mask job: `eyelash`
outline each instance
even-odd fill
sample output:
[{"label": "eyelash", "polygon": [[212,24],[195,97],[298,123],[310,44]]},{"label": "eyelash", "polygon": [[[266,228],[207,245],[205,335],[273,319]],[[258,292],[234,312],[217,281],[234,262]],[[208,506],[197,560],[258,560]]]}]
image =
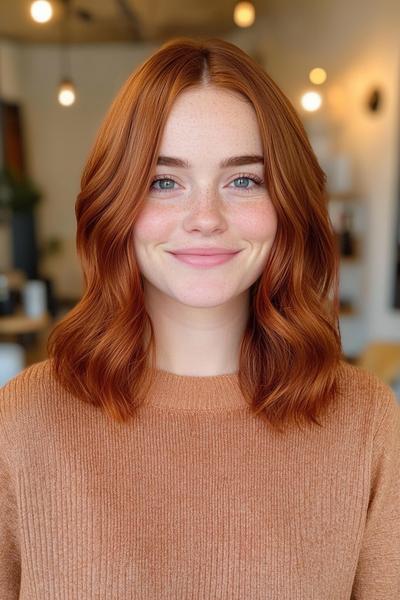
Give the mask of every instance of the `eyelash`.
[{"label": "eyelash", "polygon": [[[157,181],[165,180],[169,180],[177,183],[172,177],[166,175],[164,176],[160,176],[156,178],[152,181],[151,185],[152,191],[155,191],[157,193],[167,193],[171,191],[177,191],[172,189],[167,190],[163,189],[164,190],[157,189],[152,187]],[[264,182],[262,179],[254,175],[243,174],[240,174],[232,180],[234,181],[237,179],[247,179],[251,180],[258,186],[262,185]],[[237,188],[235,189],[242,190],[245,192],[250,192],[255,188],[252,187],[248,188]]]}]

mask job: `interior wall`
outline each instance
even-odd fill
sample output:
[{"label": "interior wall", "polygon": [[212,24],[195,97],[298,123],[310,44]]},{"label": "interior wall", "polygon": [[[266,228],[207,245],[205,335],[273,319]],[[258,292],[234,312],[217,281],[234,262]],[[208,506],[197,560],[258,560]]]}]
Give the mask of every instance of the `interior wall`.
[{"label": "interior wall", "polygon": [[78,298],[82,291],[82,275],[75,248],[76,223],[74,209],[75,200],[80,188],[80,179],[82,171],[99,126],[115,94],[134,68],[149,55],[151,48],[144,46],[137,47],[125,44],[74,46],[70,52],[71,71],[77,90],[77,102],[69,108],[63,107],[56,101],[56,90],[60,77],[60,51],[57,45],[48,46],[26,45],[21,48],[23,64],[24,94],[24,109],[29,162],[32,174],[44,194],[38,214],[42,242],[55,235],[62,239],[63,249],[61,254],[50,257],[44,262],[47,273],[54,279],[57,293],[63,297]]},{"label": "interior wall", "polygon": [[[397,179],[399,168],[399,99],[400,45],[398,31],[400,4],[393,0],[384,0],[379,5],[371,0],[357,0],[352,3],[304,0],[300,3],[271,2],[265,19],[259,19],[252,30],[237,33],[229,39],[248,50],[263,55],[265,67],[301,112],[299,97],[308,86],[308,70],[315,66],[325,66],[330,77],[324,87],[326,102],[318,117],[308,119],[309,130],[318,132],[318,127],[334,130],[337,143],[352,154],[355,166],[354,182],[364,197],[367,211],[365,325],[362,331],[362,342],[372,338],[400,339],[400,312],[392,309],[390,296],[394,254],[394,228],[398,199]],[[81,273],[75,251],[76,226],[74,208],[81,172],[98,127],[108,107],[119,88],[138,63],[142,62],[154,48],[121,44],[74,46],[71,50],[71,67],[79,95],[76,105],[66,109],[58,105],[55,95],[60,72],[60,52],[57,46],[11,45],[7,51],[10,75],[8,85],[23,102],[26,128],[28,159],[32,176],[45,193],[39,212],[40,237],[43,241],[51,235],[59,235],[64,242],[64,253],[47,261],[46,268],[55,281],[57,292],[64,296],[79,297],[82,289]],[[382,87],[384,101],[382,111],[372,116],[364,110],[366,94],[373,84]]]}]

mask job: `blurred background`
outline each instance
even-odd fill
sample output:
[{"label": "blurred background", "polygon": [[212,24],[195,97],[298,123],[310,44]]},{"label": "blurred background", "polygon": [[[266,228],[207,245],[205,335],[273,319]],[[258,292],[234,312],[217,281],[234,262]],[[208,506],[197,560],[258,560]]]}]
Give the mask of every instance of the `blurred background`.
[{"label": "blurred background", "polygon": [[396,0],[334,0],[256,0],[250,3],[227,0],[57,0],[48,1],[0,0],[0,386],[28,365],[46,358],[46,340],[53,326],[82,296],[83,282],[75,247],[76,222],[74,208],[82,170],[100,124],[114,96],[131,72],[167,39],[177,35],[204,35],[220,37],[237,44],[263,66],[291,100],[304,124],[318,158],[328,178],[330,216],[336,232],[340,258],[341,330],[345,360],[368,368],[392,386],[400,400],[400,3]]}]

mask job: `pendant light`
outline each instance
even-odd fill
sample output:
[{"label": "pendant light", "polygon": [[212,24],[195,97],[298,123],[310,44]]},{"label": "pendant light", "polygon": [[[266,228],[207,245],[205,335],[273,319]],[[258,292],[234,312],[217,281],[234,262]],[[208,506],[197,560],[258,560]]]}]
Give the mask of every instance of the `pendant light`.
[{"label": "pendant light", "polygon": [[245,28],[249,27],[254,24],[255,18],[255,9],[254,5],[251,1],[245,0],[239,0],[236,4],[234,8],[233,18],[234,22],[238,27]]},{"label": "pendant light", "polygon": [[46,23],[52,18],[53,14],[53,8],[51,2],[48,0],[36,0],[31,3],[30,12],[32,18],[35,22],[40,23]]},{"label": "pendant light", "polygon": [[64,13],[61,19],[60,26],[61,30],[60,53],[60,69],[61,73],[60,82],[57,88],[57,92],[58,102],[63,106],[68,107],[74,104],[76,99],[76,89],[71,76],[70,59],[70,54],[69,33],[68,29],[70,20],[70,0],[63,0],[64,4]]}]

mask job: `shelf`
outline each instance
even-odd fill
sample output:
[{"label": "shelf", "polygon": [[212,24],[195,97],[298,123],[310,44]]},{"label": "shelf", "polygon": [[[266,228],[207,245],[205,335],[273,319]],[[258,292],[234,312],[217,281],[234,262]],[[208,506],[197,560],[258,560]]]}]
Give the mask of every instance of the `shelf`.
[{"label": "shelf", "polygon": [[358,311],[356,308],[352,307],[344,308],[344,307],[339,309],[339,316],[354,316],[358,315]]},{"label": "shelf", "polygon": [[343,192],[339,193],[331,192],[327,192],[328,201],[333,201],[358,202],[362,201],[362,197],[359,193],[355,192]]},{"label": "shelf", "polygon": [[347,264],[348,263],[353,264],[351,263],[357,264],[361,263],[361,257],[360,255],[352,256],[341,256],[340,254],[340,262],[343,263]]}]

